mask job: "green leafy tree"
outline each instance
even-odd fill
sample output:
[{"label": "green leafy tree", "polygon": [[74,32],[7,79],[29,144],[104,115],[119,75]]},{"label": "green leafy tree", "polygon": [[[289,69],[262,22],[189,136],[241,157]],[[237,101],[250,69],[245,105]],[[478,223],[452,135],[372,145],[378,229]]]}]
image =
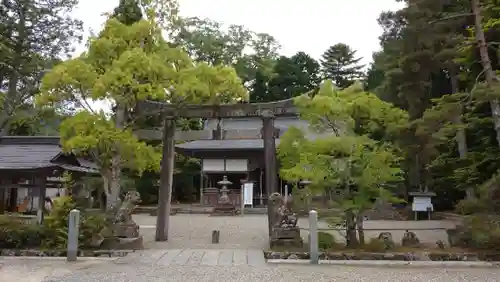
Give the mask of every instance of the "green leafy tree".
[{"label": "green leafy tree", "polygon": [[[347,246],[356,246],[359,242],[364,243],[362,220],[363,212],[372,207],[373,199],[379,197],[391,202],[396,200],[389,191],[390,185],[400,181],[401,171],[399,163],[400,157],[396,146],[389,142],[380,142],[370,137],[380,135],[381,125],[388,136],[408,117],[405,113],[379,100],[372,94],[363,92],[360,86],[356,85],[338,92],[331,82],[327,81],[321,87],[318,94],[313,97],[303,96],[296,98],[296,104],[299,108],[301,116],[310,123],[311,128],[319,137],[309,138],[308,134],[296,128],[289,129],[282,137],[278,149],[278,154],[281,164],[281,176],[288,181],[295,182],[306,179],[312,182],[311,189],[321,192],[335,189],[341,192],[338,198],[334,199],[344,212],[347,223]],[[371,103],[361,109],[358,98]],[[356,226],[359,231],[359,241],[356,232]]]},{"label": "green leafy tree", "polygon": [[[90,40],[89,49],[79,57],[60,64],[43,78],[42,93],[37,97],[40,104],[47,106],[56,106],[63,101],[73,103],[81,112],[65,121],[61,130],[65,149],[89,154],[101,167],[102,176],[107,180],[108,207],[114,206],[120,193],[120,174],[123,166],[141,172],[149,168],[158,168],[158,159],[153,150],[133,136],[134,119],[130,118],[130,111],[136,108],[137,103],[146,99],[152,99],[169,102],[181,108],[187,104],[199,103],[216,104],[239,101],[247,98],[247,94],[233,68],[221,66],[210,66],[205,63],[195,63],[182,50],[170,47],[161,35],[161,31],[153,20],[142,20],[131,25],[126,25],[111,17],[97,38]],[[89,102],[110,101],[116,107],[116,114],[110,117],[93,109]]]},{"label": "green leafy tree", "polygon": [[328,48],[322,56],[320,61],[324,78],[334,80],[335,85],[341,89],[346,88],[354,83],[355,81],[363,76],[363,72],[362,70],[364,66],[359,64],[359,63],[362,58],[356,58],[356,51],[351,49],[351,47],[343,43],[338,43]]},{"label": "green leafy tree", "polygon": [[318,62],[304,52],[298,52],[298,53],[290,57],[281,56],[274,65],[272,76],[268,84],[268,95],[267,100],[270,101],[282,100],[298,96],[318,88],[320,81],[320,67]]},{"label": "green leafy tree", "polygon": [[37,114],[31,103],[31,98],[37,93],[42,75],[63,57],[72,51],[72,46],[80,40],[81,22],[73,18],[70,14],[79,1],[73,0],[64,0],[44,1],[26,0],[22,1],[4,0],[0,6],[0,135],[15,133],[16,125],[21,120],[26,120],[26,116]]}]

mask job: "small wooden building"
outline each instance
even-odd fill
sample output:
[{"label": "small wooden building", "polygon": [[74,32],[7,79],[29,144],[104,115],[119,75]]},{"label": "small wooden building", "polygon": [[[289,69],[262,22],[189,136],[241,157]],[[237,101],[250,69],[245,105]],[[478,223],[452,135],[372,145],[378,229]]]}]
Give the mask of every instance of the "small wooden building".
[{"label": "small wooden building", "polygon": [[[65,171],[71,172],[73,178],[77,178],[84,175],[93,174],[98,174],[97,168],[92,162],[79,158],[72,154],[66,154],[62,152],[59,137],[33,136],[5,136],[0,138],[0,214],[6,211],[16,212],[21,205],[24,211],[37,210],[44,205],[44,200],[45,196],[54,197],[57,193],[61,193],[61,183],[60,178]],[[42,215],[39,215],[41,220]]]}]

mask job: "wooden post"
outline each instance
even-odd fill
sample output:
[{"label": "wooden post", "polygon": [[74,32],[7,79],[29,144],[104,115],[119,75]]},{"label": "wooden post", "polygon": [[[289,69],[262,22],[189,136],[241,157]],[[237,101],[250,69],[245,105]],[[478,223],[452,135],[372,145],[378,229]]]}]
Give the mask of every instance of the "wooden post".
[{"label": "wooden post", "polygon": [[240,215],[244,216],[242,215],[244,215],[245,203],[245,187],[244,189],[245,183],[241,183],[241,187],[240,200],[241,201],[240,206],[241,204],[240,210],[241,208]]},{"label": "wooden post", "polygon": [[260,179],[259,184],[260,194],[259,198],[260,196],[259,202],[260,206],[263,206],[263,171],[261,167],[260,170]]},{"label": "wooden post", "polygon": [[287,183],[284,187],[284,200],[285,204],[289,205],[288,204],[288,195],[289,193],[288,186]]},{"label": "wooden post", "polygon": [[172,117],[167,117],[164,122],[164,130],[162,159],[161,164],[160,179],[158,203],[158,210],[156,231],[155,238],[156,241],[168,241],[168,235],[169,221],[171,208],[172,186],[173,181],[174,159],[174,147],[175,119]]},{"label": "wooden post", "polygon": [[203,202],[203,185],[204,181],[203,166],[200,171],[200,205],[201,205],[205,204]]},{"label": "wooden post", "polygon": [[45,202],[46,192],[46,178],[45,176],[41,177],[40,176],[36,176],[34,180],[35,180],[35,184],[36,184],[34,189],[39,189],[39,193],[38,194],[39,196],[38,201],[37,220],[38,224],[42,224],[43,223],[44,215]]},{"label": "wooden post", "polygon": [[6,193],[5,193],[7,190],[4,180],[0,179],[0,214],[4,214],[6,205]]},{"label": "wooden post", "polygon": [[269,201],[270,195],[277,192],[277,176],[276,155],[274,119],[274,114],[269,111],[263,113],[262,117],[263,121],[263,125],[262,132],[264,147],[265,177],[266,188],[268,196],[268,227],[269,237],[272,233],[272,226],[275,224],[272,222],[273,214],[272,216],[273,211],[272,206]]},{"label": "wooden post", "polygon": [[77,261],[78,246],[79,224],[80,211],[76,209],[74,209],[70,211],[68,221],[68,232],[67,255],[67,261]]}]

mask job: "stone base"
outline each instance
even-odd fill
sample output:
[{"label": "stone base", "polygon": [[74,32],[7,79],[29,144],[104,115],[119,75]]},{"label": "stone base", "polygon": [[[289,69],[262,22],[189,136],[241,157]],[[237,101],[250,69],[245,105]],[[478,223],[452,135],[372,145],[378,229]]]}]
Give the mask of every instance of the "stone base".
[{"label": "stone base", "polygon": [[211,215],[215,215],[215,216],[219,215],[223,215],[230,216],[237,215],[238,213],[235,206],[231,204],[218,204],[213,210]]},{"label": "stone base", "polygon": [[143,237],[141,235],[140,237],[132,238],[118,238],[114,237],[110,238],[104,238],[104,239],[99,247],[100,249],[121,250],[140,250],[144,249],[143,241]]},{"label": "stone base", "polygon": [[303,248],[303,242],[302,238],[284,239],[275,238],[271,238],[270,243],[270,248],[278,247],[297,248]]},{"label": "stone base", "polygon": [[301,238],[300,235],[300,229],[297,227],[274,227],[272,231],[272,238],[281,239],[288,239]]},{"label": "stone base", "polygon": [[297,227],[274,227],[272,233],[270,240],[270,248],[277,247],[288,247],[303,248],[303,240],[300,235],[300,229]]},{"label": "stone base", "polygon": [[113,234],[115,237],[124,238],[135,238],[139,237],[139,227],[137,224],[133,223],[134,224],[116,224],[112,226]]}]

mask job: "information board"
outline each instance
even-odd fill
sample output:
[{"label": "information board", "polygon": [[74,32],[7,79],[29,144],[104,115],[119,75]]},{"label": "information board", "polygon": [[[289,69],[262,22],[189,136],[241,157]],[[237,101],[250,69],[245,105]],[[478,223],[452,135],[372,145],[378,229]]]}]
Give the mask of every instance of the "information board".
[{"label": "information board", "polygon": [[412,206],[412,210],[415,211],[428,211],[428,209],[429,207],[432,212],[433,210],[433,206],[431,202],[431,197],[414,197]]}]

